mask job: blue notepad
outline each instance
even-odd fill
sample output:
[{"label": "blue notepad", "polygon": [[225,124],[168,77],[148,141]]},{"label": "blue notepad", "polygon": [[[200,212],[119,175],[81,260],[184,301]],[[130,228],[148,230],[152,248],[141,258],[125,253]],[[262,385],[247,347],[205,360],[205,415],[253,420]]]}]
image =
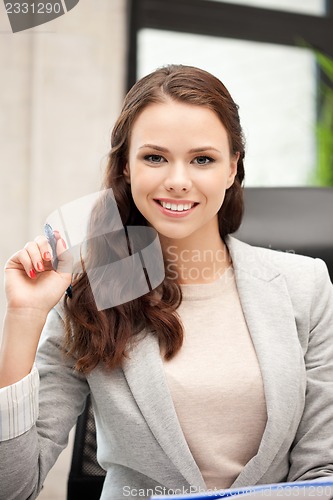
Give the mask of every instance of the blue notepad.
[{"label": "blue notepad", "polygon": [[319,496],[322,500],[333,500],[333,477],[314,481],[306,481],[292,482],[269,484],[221,490],[211,490],[194,493],[187,493],[185,486],[182,492],[178,489],[173,490],[161,489],[162,495],[157,495],[150,497],[150,500],[209,500],[222,499],[241,495],[244,499],[253,500],[277,500],[288,497],[289,500],[306,499],[312,499]]}]

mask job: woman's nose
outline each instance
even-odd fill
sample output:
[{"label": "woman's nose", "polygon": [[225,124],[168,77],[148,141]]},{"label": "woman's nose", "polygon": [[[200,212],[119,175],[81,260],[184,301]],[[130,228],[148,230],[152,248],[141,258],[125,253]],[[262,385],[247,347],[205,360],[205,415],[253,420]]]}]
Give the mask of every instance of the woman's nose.
[{"label": "woman's nose", "polygon": [[190,178],[189,173],[185,165],[170,165],[170,168],[168,169],[168,173],[165,179],[164,184],[165,188],[169,191],[176,192],[188,192],[192,186],[192,182]]}]

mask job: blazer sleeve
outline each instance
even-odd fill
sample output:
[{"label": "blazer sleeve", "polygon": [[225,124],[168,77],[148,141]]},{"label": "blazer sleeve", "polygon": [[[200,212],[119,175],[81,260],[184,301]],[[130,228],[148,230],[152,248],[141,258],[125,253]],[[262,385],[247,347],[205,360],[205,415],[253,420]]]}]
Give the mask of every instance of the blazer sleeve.
[{"label": "blazer sleeve", "polygon": [[64,356],[61,346],[64,332],[62,319],[56,310],[52,310],[49,315],[43,331],[36,358],[36,364],[40,379],[39,402],[39,416],[33,426],[27,431],[16,437],[0,442],[0,500],[32,500],[36,498],[41,489],[46,476],[61,452],[67,445],[69,432],[76,422],[77,416],[82,412],[89,389],[85,378],[74,370],[72,361]]},{"label": "blazer sleeve", "polygon": [[329,277],[325,263],[318,259],[314,259],[314,284],[311,309],[310,313],[308,346],[305,354],[306,382],[305,406],[290,455],[290,465],[288,481],[307,480],[333,475],[333,287]]}]

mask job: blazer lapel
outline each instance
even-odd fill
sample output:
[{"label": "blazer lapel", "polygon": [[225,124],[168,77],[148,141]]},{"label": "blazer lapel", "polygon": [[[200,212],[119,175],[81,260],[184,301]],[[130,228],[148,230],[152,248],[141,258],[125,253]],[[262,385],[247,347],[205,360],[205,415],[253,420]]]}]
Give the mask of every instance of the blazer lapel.
[{"label": "blazer lapel", "polygon": [[299,394],[305,391],[305,383],[300,376],[303,358],[298,338],[294,314],[290,298],[284,278],[272,265],[260,261],[256,249],[229,237],[227,244],[234,266],[237,286],[244,314],[257,355],[263,379],[268,418],[266,426],[257,455],[246,465],[232,486],[233,487],[256,484],[265,473],[273,461],[289,431],[297,406],[302,399]]},{"label": "blazer lapel", "polygon": [[[123,369],[125,377],[132,393],[142,413],[154,436],[166,454],[189,484],[201,489],[206,488],[202,475],[189,449],[178,420],[167,384],[157,339],[149,333],[134,345],[129,354],[130,358],[125,363]],[[174,483],[165,485],[174,488]],[[165,474],[166,480],[169,475]]]}]

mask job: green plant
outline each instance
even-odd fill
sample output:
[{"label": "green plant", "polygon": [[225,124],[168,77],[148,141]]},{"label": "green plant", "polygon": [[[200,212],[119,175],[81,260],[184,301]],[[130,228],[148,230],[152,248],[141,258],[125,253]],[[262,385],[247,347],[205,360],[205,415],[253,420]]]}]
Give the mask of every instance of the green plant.
[{"label": "green plant", "polygon": [[316,128],[317,144],[317,159],[314,183],[320,186],[333,186],[333,59],[324,54],[318,50],[314,50],[317,63],[324,77],[320,83],[320,90],[318,108],[318,116]]}]

